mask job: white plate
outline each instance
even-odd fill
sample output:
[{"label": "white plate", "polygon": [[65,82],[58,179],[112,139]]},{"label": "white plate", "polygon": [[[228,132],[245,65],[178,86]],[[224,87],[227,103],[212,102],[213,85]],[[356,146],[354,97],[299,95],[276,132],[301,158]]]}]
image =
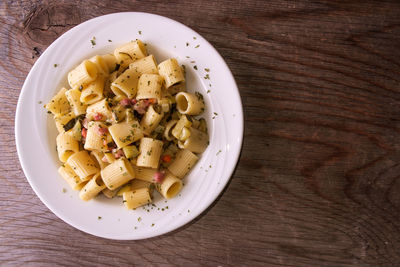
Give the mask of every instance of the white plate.
[{"label": "white plate", "polygon": [[[154,237],[169,232],[191,221],[208,207],[219,195],[229,180],[237,162],[241,148],[243,133],[243,115],[241,102],[238,90],[232,74],[221,56],[206,40],[193,30],[173,20],[153,14],[129,12],[106,15],[84,22],[65,33],[49,46],[32,68],[25,82],[18,102],[15,127],[17,150],[23,170],[32,188],[44,204],[61,219],[78,229],[96,236],[113,239],[132,240]],[[87,203],[80,200],[77,191],[73,191],[59,175],[57,169],[61,163],[57,160],[55,138],[57,133],[53,120],[43,107],[62,86],[67,84],[66,73],[84,59],[97,54],[111,53],[116,46],[137,38],[148,44],[148,50],[155,55],[158,62],[170,57],[178,58],[178,62],[186,66],[189,91],[200,91],[205,98],[206,110],[204,116],[209,124],[210,144],[195,167],[185,179],[185,184],[179,196],[166,202],[156,192],[155,207],[131,211],[125,209],[120,198],[110,200],[101,196]],[[94,36],[96,45],[92,47],[91,40]],[[211,79],[204,79],[207,73]],[[63,187],[68,191],[63,193]],[[205,68],[211,69],[206,73]],[[193,69],[195,64],[198,70]]]}]

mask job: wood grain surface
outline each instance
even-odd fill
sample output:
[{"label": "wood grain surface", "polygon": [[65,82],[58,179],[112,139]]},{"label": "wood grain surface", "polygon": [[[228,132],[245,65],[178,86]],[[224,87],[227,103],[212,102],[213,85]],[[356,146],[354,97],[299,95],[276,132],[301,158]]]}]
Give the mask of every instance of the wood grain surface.
[{"label": "wood grain surface", "polygon": [[[104,1],[98,0],[76,1],[2,0],[0,6],[0,265],[63,266],[105,265],[112,266],[366,266],[400,266],[400,1],[286,1],[282,0],[204,1]],[[16,152],[14,133],[14,119],[17,100],[26,75],[43,50],[64,32],[76,25],[96,16],[121,11],[143,11],[167,16],[191,27],[211,42],[226,60],[238,83],[245,113],[245,132],[241,157],[231,181],[224,193],[210,208],[192,223],[170,234],[142,241],[115,241],[98,238],[76,230],[52,214],[32,191],[21,169]]]}]

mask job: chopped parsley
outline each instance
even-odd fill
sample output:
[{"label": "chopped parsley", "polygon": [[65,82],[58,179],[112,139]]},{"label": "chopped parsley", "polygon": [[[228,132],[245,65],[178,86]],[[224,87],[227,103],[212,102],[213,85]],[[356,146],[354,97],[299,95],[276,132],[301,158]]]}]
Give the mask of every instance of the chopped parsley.
[{"label": "chopped parsley", "polygon": [[94,36],[90,41],[93,47],[94,46],[96,45],[96,40],[95,42],[96,38]]},{"label": "chopped parsley", "polygon": [[68,191],[64,188],[62,188],[62,192],[65,193]]},{"label": "chopped parsley", "polygon": [[112,42],[112,40],[108,39],[108,42]]},{"label": "chopped parsley", "polygon": [[196,70],[198,70],[197,65],[195,65],[192,67]]},{"label": "chopped parsley", "polygon": [[186,46],[189,46],[189,44],[190,43],[186,42]]},{"label": "chopped parsley", "polygon": [[211,70],[208,68],[204,68],[205,71],[208,72]]},{"label": "chopped parsley", "polygon": [[54,64],[55,69],[58,65],[59,64]]},{"label": "chopped parsley", "polygon": [[142,219],[141,217],[138,217],[137,221],[138,220],[139,223]]},{"label": "chopped parsley", "polygon": [[194,37],[193,37],[194,40],[198,38]]},{"label": "chopped parsley", "polygon": [[98,220],[101,220],[103,218],[100,216],[98,216]]},{"label": "chopped parsley", "polygon": [[209,74],[206,74],[204,78],[205,79],[210,79]]},{"label": "chopped parsley", "polygon": [[216,153],[217,157],[222,151],[220,150]]},{"label": "chopped parsley", "polygon": [[197,48],[201,45],[197,45],[197,46],[194,47]]},{"label": "chopped parsley", "polygon": [[152,227],[156,224],[152,223],[151,227]]},{"label": "chopped parsley", "polygon": [[211,90],[207,90],[207,94],[211,92]]},{"label": "chopped parsley", "polygon": [[195,94],[197,98],[199,101],[203,100],[203,95],[200,93],[196,91]]},{"label": "chopped parsley", "polygon": [[42,101],[38,101],[38,104],[42,104]]},{"label": "chopped parsley", "polygon": [[140,36],[142,33],[142,31],[140,30],[138,32]]}]

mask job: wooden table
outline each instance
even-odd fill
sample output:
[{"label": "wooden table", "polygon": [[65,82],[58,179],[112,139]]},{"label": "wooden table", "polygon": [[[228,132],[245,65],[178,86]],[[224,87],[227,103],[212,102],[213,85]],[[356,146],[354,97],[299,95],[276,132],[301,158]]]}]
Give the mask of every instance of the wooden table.
[{"label": "wooden table", "polygon": [[[260,266],[400,266],[400,260],[400,30],[400,1],[250,1],[186,1],[168,4],[164,1],[45,1],[0,1],[0,143],[0,264],[50,266],[59,265],[100,265],[123,266],[127,265],[164,266],[171,265],[194,266]],[[123,242],[98,238],[76,230],[58,218],[45,207],[31,189],[21,169],[16,152],[14,137],[14,119],[17,100],[26,75],[43,50],[61,34],[76,25],[93,17],[120,11],[141,11],[164,15],[188,25],[209,40],[223,56],[237,80],[245,111],[245,130],[242,154],[232,179],[224,193],[204,214],[188,225],[172,233],[148,240]]]}]

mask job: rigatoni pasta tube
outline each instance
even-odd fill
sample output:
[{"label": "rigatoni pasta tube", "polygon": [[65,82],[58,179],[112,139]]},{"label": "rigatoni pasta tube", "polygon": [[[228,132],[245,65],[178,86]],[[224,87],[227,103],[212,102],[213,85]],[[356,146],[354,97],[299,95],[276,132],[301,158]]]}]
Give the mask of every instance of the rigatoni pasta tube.
[{"label": "rigatoni pasta tube", "polygon": [[[104,123],[97,121],[91,121],[88,123],[88,127],[86,136],[86,140],[84,145],[84,149],[92,151],[93,150],[106,151],[108,150],[108,136],[107,127]],[[109,138],[110,142],[112,138]]]},{"label": "rigatoni pasta tube", "polygon": [[148,168],[142,167],[140,167],[133,165],[133,167],[135,171],[135,178],[138,179],[152,183],[154,182],[154,176],[157,171],[157,169]]},{"label": "rigatoni pasta tube", "polygon": [[89,59],[91,62],[95,63],[95,64],[97,68],[99,73],[100,73],[104,76],[109,74],[109,69],[108,64],[107,64],[102,56],[97,55]]},{"label": "rigatoni pasta tube", "polygon": [[65,162],[67,161],[70,156],[74,153],[79,151],[79,144],[69,133],[63,132],[56,137],[56,140],[57,150],[60,161]]},{"label": "rigatoni pasta tube", "polygon": [[106,54],[101,56],[103,60],[106,64],[108,68],[109,72],[110,73],[115,71],[117,63],[117,60],[113,54]]},{"label": "rigatoni pasta tube", "polygon": [[198,115],[204,111],[205,106],[203,97],[200,93],[196,92],[196,94],[189,93],[185,92],[181,92],[175,95],[176,102],[176,107],[179,112],[183,114],[192,115]]},{"label": "rigatoni pasta tube", "polygon": [[65,94],[68,90],[66,88],[62,88],[45,106],[47,110],[51,112],[55,115],[62,115],[68,113],[70,110],[70,106],[67,98]]},{"label": "rigatoni pasta tube", "polygon": [[207,147],[209,140],[208,135],[205,133],[192,127],[189,129],[190,133],[190,137],[184,141],[178,141],[178,144],[179,148],[183,149],[187,149],[195,153],[203,153],[204,151]]},{"label": "rigatoni pasta tube", "polygon": [[77,88],[75,88],[66,91],[65,94],[75,116],[78,116],[82,114],[85,114],[86,112],[87,105],[83,104],[80,99],[81,95],[81,91]]},{"label": "rigatoni pasta tube", "polygon": [[177,120],[171,120],[166,124],[164,132],[164,138],[169,141],[172,141],[173,139],[172,133],[171,132],[173,128],[176,124],[179,121]]},{"label": "rigatoni pasta tube", "polygon": [[121,65],[121,67],[125,68],[126,67],[131,63],[138,59],[140,59],[146,57],[147,55],[146,47],[144,45],[141,40],[135,40],[123,45],[119,47],[114,50],[114,55],[117,59],[117,63]]},{"label": "rigatoni pasta tube", "polygon": [[135,61],[128,66],[130,67],[128,68],[133,69],[141,75],[144,74],[158,74],[157,63],[153,55],[149,55],[149,56],[143,58]]},{"label": "rigatoni pasta tube", "polygon": [[95,63],[92,62],[88,60],[84,60],[83,62],[74,69],[68,73],[68,82],[72,89],[73,88],[87,85],[88,84],[96,79],[98,75],[98,70]]},{"label": "rigatoni pasta tube", "polygon": [[163,143],[162,141],[150,138],[144,137],[141,140],[139,149],[140,153],[137,159],[137,161],[136,165],[139,166],[144,167],[157,168],[159,163],[159,159],[162,151]]},{"label": "rigatoni pasta tube", "polygon": [[98,78],[82,90],[81,94],[80,101],[85,104],[93,104],[97,102],[103,98],[103,93],[105,81],[103,76],[98,76]]},{"label": "rigatoni pasta tube", "polygon": [[109,165],[102,170],[101,171],[101,175],[105,184],[108,188],[112,190],[115,189],[131,180],[131,179],[135,178],[135,174],[133,169],[129,161],[125,158],[120,158]]},{"label": "rigatoni pasta tube", "polygon": [[137,179],[133,179],[130,183],[130,188],[131,190],[135,190],[143,188],[148,188],[150,189],[152,184],[153,183]]},{"label": "rigatoni pasta tube", "polygon": [[119,189],[117,193],[117,196],[122,196],[124,192],[132,191],[131,188],[131,181],[128,182]]},{"label": "rigatoni pasta tube", "polygon": [[94,150],[92,151],[91,151],[90,155],[95,158],[100,168],[100,169],[104,169],[109,163],[108,162],[104,162],[103,160],[104,156],[104,153],[100,151]]},{"label": "rigatoni pasta tube", "polygon": [[160,106],[150,105],[143,117],[140,123],[142,130],[145,135],[150,135],[154,129],[158,126],[164,114],[162,111]]},{"label": "rigatoni pasta tube", "polygon": [[158,69],[159,73],[164,79],[166,88],[168,88],[173,85],[182,82],[186,81],[185,80],[184,74],[182,69],[179,65],[176,59],[172,58],[171,58],[162,62],[158,65]]},{"label": "rigatoni pasta tube", "polygon": [[152,98],[161,99],[161,94],[162,78],[160,75],[156,74],[144,74],[142,75],[141,75],[138,82],[136,99],[140,100],[141,99],[147,99]]},{"label": "rigatoni pasta tube", "polygon": [[181,149],[183,150],[179,150],[175,156],[175,160],[168,166],[168,170],[174,175],[179,178],[183,178],[185,176],[198,160],[198,157],[190,151],[186,149]]},{"label": "rigatoni pasta tube", "polygon": [[96,115],[100,114],[101,116],[101,118],[97,120],[99,120],[104,121],[108,119],[112,119],[112,112],[106,99],[104,99],[87,107],[86,114],[86,118],[90,119],[88,120],[93,120]]},{"label": "rigatoni pasta tube", "polygon": [[164,198],[169,199],[174,197],[181,191],[183,184],[181,180],[171,174],[172,173],[167,172],[163,180],[159,185],[157,182],[156,186],[155,186],[157,190]]},{"label": "rigatoni pasta tube", "polygon": [[61,165],[63,166],[59,167],[58,172],[64,179],[73,190],[80,190],[85,184],[73,170],[69,165]]},{"label": "rigatoni pasta tube", "polygon": [[114,190],[111,190],[106,187],[106,188],[102,190],[102,193],[108,198],[112,198],[117,194],[118,190],[118,188]]},{"label": "rigatoni pasta tube", "polygon": [[105,184],[104,183],[101,178],[100,173],[98,173],[94,176],[93,176],[80,191],[79,196],[82,200],[87,201],[92,199],[98,195],[102,190],[106,188]]},{"label": "rigatoni pasta tube", "polygon": [[143,137],[143,135],[142,131],[138,122],[134,121],[135,122],[123,122],[110,126],[108,129],[114,141],[118,147],[118,148],[122,148],[138,140]]},{"label": "rigatoni pasta tube", "polygon": [[112,163],[115,162],[116,159],[115,158],[111,152],[104,152],[104,157],[108,163]]},{"label": "rigatoni pasta tube", "polygon": [[144,205],[148,204],[152,202],[152,200],[149,188],[143,188],[135,190],[126,192],[123,193],[123,201],[127,209],[134,209],[143,205]]},{"label": "rigatoni pasta tube", "polygon": [[116,79],[113,81],[111,85],[111,89],[115,95],[120,96],[131,98],[135,97],[136,93],[137,93],[138,85],[139,74],[133,69],[127,69]]},{"label": "rigatoni pasta tube", "polygon": [[92,179],[93,175],[99,172],[99,168],[96,167],[96,164],[87,151],[83,150],[75,153],[71,156],[67,160],[66,164],[69,165],[80,178],[82,181],[86,181]]},{"label": "rigatoni pasta tube", "polygon": [[57,129],[59,133],[64,132],[64,127],[70,120],[75,118],[76,116],[73,112],[69,112],[69,113],[62,115],[58,115],[54,117],[55,122]]},{"label": "rigatoni pasta tube", "polygon": [[190,136],[190,132],[188,132],[188,128],[191,127],[192,123],[186,115],[182,115],[179,120],[174,127],[171,132],[173,136],[179,140],[185,140]]}]

